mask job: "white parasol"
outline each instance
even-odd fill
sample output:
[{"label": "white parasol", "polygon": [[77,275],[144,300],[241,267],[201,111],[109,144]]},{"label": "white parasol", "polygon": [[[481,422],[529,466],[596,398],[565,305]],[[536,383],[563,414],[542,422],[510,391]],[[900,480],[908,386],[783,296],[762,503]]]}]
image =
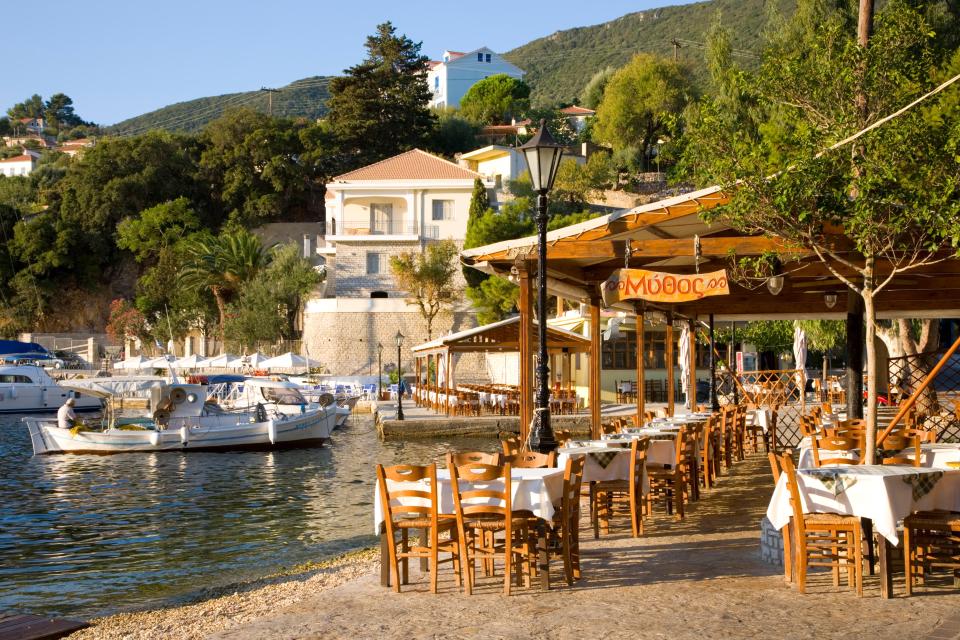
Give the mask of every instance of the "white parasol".
[{"label": "white parasol", "polygon": [[311,368],[320,366],[320,362],[291,352],[286,353],[260,362],[258,366],[268,369],[301,369],[309,367]]},{"label": "white parasol", "polygon": [[695,393],[695,389],[691,390],[689,388],[690,363],[689,344],[689,325],[685,323],[682,330],[679,338],[678,359],[678,363],[681,373],[681,387],[686,399],[686,406],[692,411],[695,407],[695,402],[691,397]]},{"label": "white parasol", "polygon": [[798,371],[797,375],[798,379],[797,383],[802,397],[805,391],[806,374],[805,370],[807,355],[807,348],[805,332],[798,323],[795,326],[793,344],[793,351],[795,363],[795,367]]}]

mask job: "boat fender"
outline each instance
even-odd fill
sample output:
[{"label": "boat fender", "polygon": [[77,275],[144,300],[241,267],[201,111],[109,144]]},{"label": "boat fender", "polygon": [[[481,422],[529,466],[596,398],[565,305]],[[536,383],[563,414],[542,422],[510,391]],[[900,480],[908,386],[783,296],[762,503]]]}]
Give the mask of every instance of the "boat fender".
[{"label": "boat fender", "polygon": [[271,444],[275,444],[277,436],[277,430],[275,422],[271,419],[267,424],[267,431],[269,440]]},{"label": "boat fender", "polygon": [[267,416],[265,408],[262,403],[257,403],[255,409],[255,417],[257,422],[267,422]]},{"label": "boat fender", "polygon": [[149,435],[149,441],[152,446],[158,446],[160,443],[160,433],[157,431],[152,431]]},{"label": "boat fender", "polygon": [[187,393],[184,389],[177,387],[172,390],[170,396],[171,401],[175,404],[180,404],[184,402],[187,398]]},{"label": "boat fender", "polygon": [[180,438],[183,445],[187,444],[189,440],[189,430],[187,425],[183,425],[180,429]]}]

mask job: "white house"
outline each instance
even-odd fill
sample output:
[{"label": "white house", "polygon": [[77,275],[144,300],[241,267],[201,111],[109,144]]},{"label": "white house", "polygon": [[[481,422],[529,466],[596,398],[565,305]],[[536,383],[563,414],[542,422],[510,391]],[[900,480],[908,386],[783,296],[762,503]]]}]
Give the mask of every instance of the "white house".
[{"label": "white house", "polygon": [[561,109],[560,113],[564,115],[572,127],[578,132],[582,131],[588,119],[595,116],[596,112],[594,110],[574,105]]},{"label": "white house", "polygon": [[504,186],[507,181],[515,180],[526,172],[526,165],[522,155],[518,148],[499,145],[489,145],[479,149],[461,154],[459,160],[461,166],[480,174],[488,181],[492,181],[497,188]]},{"label": "white house", "polygon": [[435,108],[458,107],[462,98],[473,84],[492,75],[504,74],[517,79],[522,79],[525,72],[485,46],[469,52],[444,51],[442,60],[429,62],[428,82],[433,95],[431,106]]},{"label": "white house", "polygon": [[39,158],[39,154],[29,151],[25,151],[24,154],[6,159],[0,160],[0,174],[11,177],[16,176],[24,176],[28,175],[35,169]]},{"label": "white house", "polygon": [[[465,237],[470,202],[475,180],[479,178],[489,190],[494,183],[478,173],[434,155],[415,149],[336,177],[326,185],[325,238],[315,251],[325,264],[326,284],[323,293],[310,298],[305,305],[303,340],[312,357],[317,357],[335,375],[375,375],[378,363],[378,344],[383,345],[382,364],[396,363],[395,335],[400,330],[407,338],[402,367],[411,374],[409,347],[427,341],[426,325],[417,306],[407,303],[409,293],[398,285],[390,269],[390,258],[403,253],[420,253],[434,240],[451,239],[461,246]],[[452,312],[439,317],[433,327],[433,337],[476,325],[476,313],[462,296]],[[482,360],[471,363],[464,362],[465,370],[482,371]],[[458,268],[454,280],[463,286],[462,276]]]}]

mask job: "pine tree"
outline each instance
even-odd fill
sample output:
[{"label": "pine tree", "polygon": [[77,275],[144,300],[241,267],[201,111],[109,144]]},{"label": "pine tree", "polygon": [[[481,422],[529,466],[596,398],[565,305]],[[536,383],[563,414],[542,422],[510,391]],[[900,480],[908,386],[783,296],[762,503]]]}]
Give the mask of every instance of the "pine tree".
[{"label": "pine tree", "polygon": [[366,47],[368,54],[364,61],[346,70],[345,75],[331,80],[327,121],[332,132],[339,141],[345,168],[361,166],[413,148],[428,138],[434,126],[434,117],[428,107],[431,94],[426,81],[428,59],[420,54],[421,43],[415,43],[404,35],[398,36],[390,21],[377,26],[377,34],[367,37]]},{"label": "pine tree", "polygon": [[[469,214],[467,222],[464,249],[472,248],[479,245],[473,244],[475,240],[475,227],[477,222],[486,212],[490,207],[488,192],[481,179],[477,178],[474,183],[469,210]],[[472,267],[463,266],[462,270],[468,286],[477,287],[490,276]]]}]

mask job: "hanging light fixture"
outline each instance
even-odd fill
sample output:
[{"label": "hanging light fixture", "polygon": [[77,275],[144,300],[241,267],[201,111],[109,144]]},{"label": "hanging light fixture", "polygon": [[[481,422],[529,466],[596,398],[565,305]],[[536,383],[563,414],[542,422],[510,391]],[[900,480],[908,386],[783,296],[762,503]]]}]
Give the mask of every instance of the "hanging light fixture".
[{"label": "hanging light fixture", "polygon": [[784,286],[785,278],[783,275],[776,275],[768,278],[766,282],[766,285],[770,293],[775,296],[780,294]]},{"label": "hanging light fixture", "polygon": [[836,305],[838,301],[838,296],[836,292],[830,291],[824,292],[824,303],[828,309],[833,309]]}]

